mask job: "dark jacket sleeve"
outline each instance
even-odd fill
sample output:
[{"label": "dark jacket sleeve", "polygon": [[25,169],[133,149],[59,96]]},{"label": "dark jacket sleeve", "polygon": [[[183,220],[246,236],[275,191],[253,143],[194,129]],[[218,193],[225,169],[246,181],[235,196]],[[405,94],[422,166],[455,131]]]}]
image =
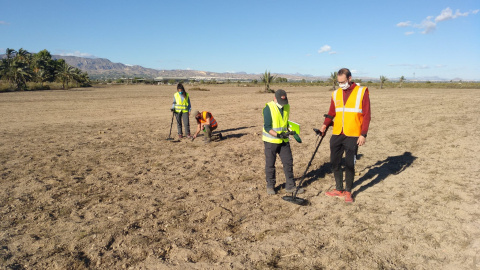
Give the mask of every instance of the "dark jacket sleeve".
[{"label": "dark jacket sleeve", "polygon": [[266,132],[269,132],[272,128],[272,121],[271,112],[269,106],[266,106],[263,110],[264,124],[264,128]]}]

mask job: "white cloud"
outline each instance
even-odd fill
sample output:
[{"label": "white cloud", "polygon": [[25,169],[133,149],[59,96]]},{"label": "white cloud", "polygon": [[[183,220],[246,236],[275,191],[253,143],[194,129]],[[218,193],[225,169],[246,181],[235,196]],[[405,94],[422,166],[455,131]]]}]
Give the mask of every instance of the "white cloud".
[{"label": "white cloud", "polygon": [[[460,17],[465,17],[471,14],[477,14],[480,10],[475,10],[461,13],[458,8],[454,14],[451,8],[448,7],[443,10],[434,19],[434,16],[429,16],[424,19],[421,23],[412,23],[409,21],[401,22],[397,23],[396,27],[412,27],[422,29],[421,34],[427,34],[431,33],[435,31],[437,26],[437,23],[453,19]],[[405,33],[405,35],[410,35],[414,33],[410,31]]]},{"label": "white cloud", "polygon": [[405,21],[407,22],[401,22],[396,25],[398,27],[406,27],[411,26],[411,22],[409,21]]},{"label": "white cloud", "polygon": [[433,17],[434,16],[429,16],[419,24],[414,25],[415,28],[423,29],[422,34],[426,34],[431,33],[436,29],[436,23],[432,21]]},{"label": "white cloud", "polygon": [[70,52],[64,51],[62,51],[58,54],[61,56],[74,56],[79,57],[94,58],[95,56],[91,54],[87,53],[83,53],[79,51]]},{"label": "white cloud", "polygon": [[466,12],[462,13],[457,9],[454,15],[453,12],[448,6],[446,9],[442,10],[441,14],[439,15],[435,18],[435,22],[445,21],[447,20],[454,19],[458,17],[465,17],[469,15],[469,12]]},{"label": "white cloud", "polygon": [[4,21],[0,21],[0,25],[9,25],[9,23]]},{"label": "white cloud", "polygon": [[331,47],[329,45],[325,45],[321,47],[318,51],[318,53],[320,53],[327,52],[331,50]]},{"label": "white cloud", "polygon": [[338,53],[336,51],[332,51],[328,53],[331,54],[329,55],[336,54]]},{"label": "white cloud", "polygon": [[410,32],[405,32],[405,35],[411,35],[415,33],[412,31],[408,31]]}]

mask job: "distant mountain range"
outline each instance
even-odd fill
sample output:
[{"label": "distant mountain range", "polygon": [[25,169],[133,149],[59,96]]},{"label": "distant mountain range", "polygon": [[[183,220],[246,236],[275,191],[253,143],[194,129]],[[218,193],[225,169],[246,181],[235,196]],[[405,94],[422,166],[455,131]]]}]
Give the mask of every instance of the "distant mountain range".
[{"label": "distant mountain range", "polygon": [[[220,80],[230,80],[234,81],[239,80],[248,80],[259,79],[262,74],[249,74],[245,72],[229,73],[222,73],[205,71],[189,70],[161,70],[146,68],[136,65],[127,65],[120,63],[114,63],[107,59],[101,58],[87,58],[72,56],[67,56],[53,55],[53,59],[63,59],[70,65],[88,73],[91,79],[112,79],[130,77],[139,77],[149,79],[160,77],[165,78],[194,78],[197,80],[209,80],[213,79]],[[295,80],[326,80],[327,77],[296,74],[279,74],[275,73],[275,75],[286,78],[290,81]]]},{"label": "distant mountain range", "polygon": [[[243,72],[231,73],[226,72],[222,73],[205,71],[189,70],[160,70],[149,68],[145,68],[138,65],[128,65],[120,63],[114,63],[107,59],[103,58],[89,58],[70,56],[52,55],[52,59],[64,59],[70,65],[88,73],[91,79],[113,79],[138,77],[146,79],[163,78],[194,78],[197,80],[210,80],[214,79],[218,81],[223,81],[227,80],[236,81],[253,80],[255,79],[260,80],[261,74],[251,74]],[[273,73],[278,77],[286,78],[290,81],[299,81],[303,80],[310,81],[315,81],[320,80],[324,81],[328,80],[329,76],[316,76],[301,74],[287,74]],[[435,76],[430,77],[412,78],[406,78],[407,81],[449,81],[449,80]],[[356,77],[366,81],[378,81],[378,78],[362,77]],[[455,81],[462,81],[459,77],[452,80]],[[388,78],[392,81],[398,80],[398,78]],[[5,57],[4,53],[0,58],[1,59]]]}]

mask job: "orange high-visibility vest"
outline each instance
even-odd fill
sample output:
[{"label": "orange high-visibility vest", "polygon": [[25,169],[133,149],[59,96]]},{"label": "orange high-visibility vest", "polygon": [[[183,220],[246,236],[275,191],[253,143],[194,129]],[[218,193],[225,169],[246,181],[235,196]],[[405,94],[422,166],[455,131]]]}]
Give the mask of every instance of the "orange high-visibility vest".
[{"label": "orange high-visibility vest", "polygon": [[[207,121],[207,113],[208,113],[207,111],[203,111],[202,114],[201,118],[198,120],[203,124],[205,124]],[[217,123],[212,114],[210,112],[210,125],[212,128],[217,127],[218,124]]]},{"label": "orange high-visibility vest", "polygon": [[342,131],[346,136],[357,137],[361,136],[361,131],[363,120],[363,111],[362,107],[363,99],[365,92],[366,88],[357,85],[353,90],[348,99],[345,105],[344,103],[343,94],[344,90],[340,88],[332,93],[332,98],[334,102],[336,114],[332,134],[335,135],[340,135]]}]

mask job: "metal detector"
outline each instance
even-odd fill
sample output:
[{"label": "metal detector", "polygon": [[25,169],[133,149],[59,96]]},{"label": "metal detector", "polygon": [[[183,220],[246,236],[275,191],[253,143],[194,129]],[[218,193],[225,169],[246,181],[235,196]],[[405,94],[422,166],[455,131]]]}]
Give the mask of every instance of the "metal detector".
[{"label": "metal detector", "polygon": [[173,124],[173,121],[175,113],[176,112],[172,111],[172,116],[170,130],[168,138],[165,140],[170,141],[174,140],[175,139],[171,137],[171,133]]},{"label": "metal detector", "polygon": [[[321,136],[321,138],[316,146],[315,150],[306,168],[302,178],[297,187],[294,193],[293,192],[291,196],[283,196],[282,199],[289,202],[299,205],[304,205],[309,204],[307,200],[302,198],[296,197],[297,193],[303,182],[306,176],[308,170],[314,158],[317,151],[318,151],[319,147],[323,140],[325,136],[328,129],[328,126],[324,133],[322,136],[320,130],[314,128],[313,130],[314,130],[317,136]],[[318,142],[318,137],[317,140]]]}]

